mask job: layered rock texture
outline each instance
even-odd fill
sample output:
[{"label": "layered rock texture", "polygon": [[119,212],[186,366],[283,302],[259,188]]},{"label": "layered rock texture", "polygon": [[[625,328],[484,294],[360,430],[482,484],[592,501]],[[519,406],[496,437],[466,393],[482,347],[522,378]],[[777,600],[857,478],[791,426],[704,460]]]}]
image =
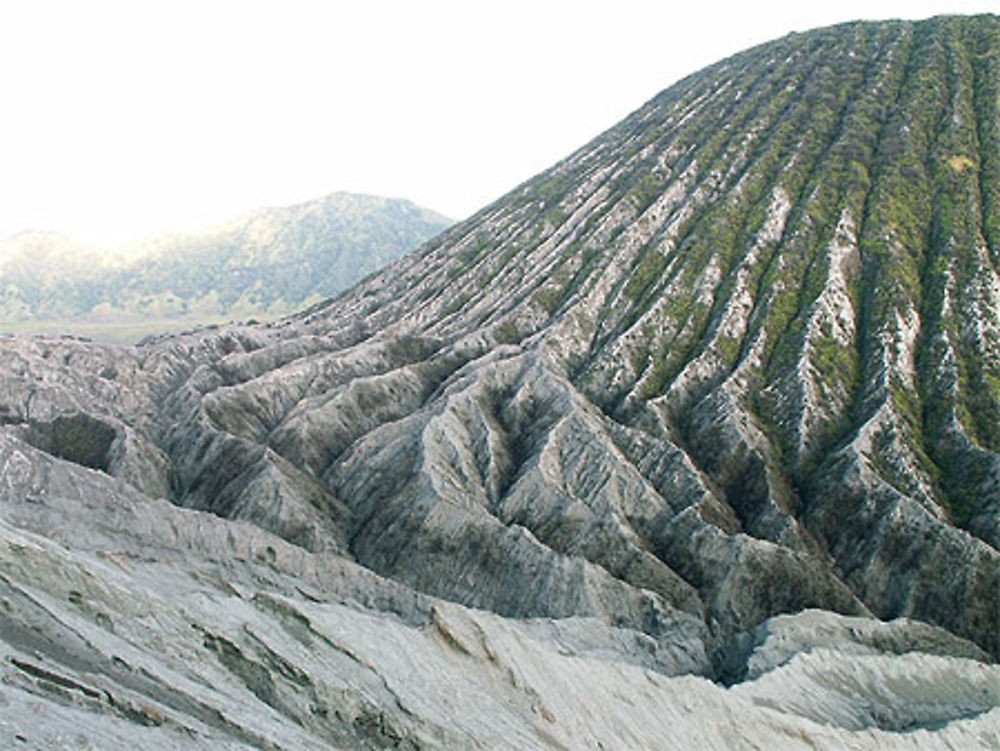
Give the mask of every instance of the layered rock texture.
[{"label": "layered rock texture", "polygon": [[719,63],[678,83],[561,163],[335,300],[271,325],[221,327],[119,349],[66,339],[6,339],[0,354],[0,624],[4,654],[0,732],[27,747],[296,748],[997,748],[1000,736],[1000,282],[1000,19],[981,17],[848,25],[785,38]]}]

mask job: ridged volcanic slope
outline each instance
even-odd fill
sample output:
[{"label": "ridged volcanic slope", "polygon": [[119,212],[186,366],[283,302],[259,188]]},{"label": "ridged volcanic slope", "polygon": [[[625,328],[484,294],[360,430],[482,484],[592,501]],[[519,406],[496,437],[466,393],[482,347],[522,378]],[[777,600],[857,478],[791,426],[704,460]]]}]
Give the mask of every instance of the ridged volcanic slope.
[{"label": "ridged volcanic slope", "polygon": [[[509,342],[513,353],[532,352],[599,410],[610,431],[630,429],[629,443],[651,441],[657,448],[618,446],[655,490],[668,479],[641,465],[669,443],[681,450],[710,498],[700,515],[727,533],[743,532],[791,548],[828,550],[837,576],[883,617],[906,612],[935,620],[963,619],[962,629],[997,650],[998,440],[1000,193],[998,26],[996,17],[935,19],[924,23],[856,24],[788,37],[713,66],[662,93],[623,123],[398,267],[389,270],[321,314],[324,326],[360,323],[365,333],[383,329],[445,342],[472,340],[482,349]],[[659,493],[669,504],[697,503],[671,490]],[[682,571],[697,587],[701,574]],[[658,550],[641,531],[645,550]]]},{"label": "ridged volcanic slope", "polygon": [[512,616],[598,615],[655,639],[651,661],[667,669],[725,673],[727,638],[776,614],[811,607],[889,618],[904,615],[940,625],[1000,656],[1000,193],[1000,19],[988,16],[841,26],[782,39],[728,59],[678,83],[561,163],[331,303],[275,325],[229,328],[118,350],[68,342],[20,342],[4,351],[4,419],[23,439],[54,452],[71,415],[83,412],[117,430],[103,467],[145,493],[261,525],[308,549],[334,551],[424,592]]}]

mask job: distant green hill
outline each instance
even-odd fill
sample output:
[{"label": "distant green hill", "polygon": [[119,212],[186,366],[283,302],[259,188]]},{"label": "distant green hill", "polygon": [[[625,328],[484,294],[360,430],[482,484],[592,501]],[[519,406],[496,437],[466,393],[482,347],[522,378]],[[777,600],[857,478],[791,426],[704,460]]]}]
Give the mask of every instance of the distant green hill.
[{"label": "distant green hill", "polygon": [[57,233],[28,231],[0,241],[0,331],[22,333],[68,333],[112,341],[130,341],[147,334],[233,319],[274,318],[334,295],[440,232],[451,223],[447,218],[404,200],[344,193],[337,193],[294,206],[261,209],[200,234],[173,234],[157,236],[116,256]]}]

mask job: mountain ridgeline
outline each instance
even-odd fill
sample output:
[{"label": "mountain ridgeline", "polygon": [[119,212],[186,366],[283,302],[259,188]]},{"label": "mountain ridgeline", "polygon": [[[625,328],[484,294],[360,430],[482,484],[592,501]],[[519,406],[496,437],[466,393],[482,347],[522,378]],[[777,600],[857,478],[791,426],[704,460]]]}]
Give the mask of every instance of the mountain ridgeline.
[{"label": "mountain ridgeline", "polygon": [[52,727],[92,727],[108,738],[130,738],[137,711],[150,742],[205,749],[221,737],[246,746],[396,748],[761,748],[912,748],[990,748],[1000,728],[1000,572],[1000,18],[983,17],[840,25],[767,43],[687,77],[560,163],[341,295],[281,321],[197,331],[121,349],[68,340],[6,339],[0,354],[0,455],[5,567],[6,699],[16,714],[46,676],[91,698],[86,719],[50,705]]},{"label": "mountain ridgeline", "polygon": [[[273,317],[295,311],[337,293],[422,243],[452,223],[443,217],[404,200],[345,193],[336,193],[302,204],[261,209],[202,233],[156,235],[111,257],[56,233],[26,231],[0,243],[0,319],[7,323],[59,320],[67,332],[101,321],[155,322],[159,327],[178,327],[177,320],[191,324],[241,316]],[[17,328],[32,330],[30,322]]]}]

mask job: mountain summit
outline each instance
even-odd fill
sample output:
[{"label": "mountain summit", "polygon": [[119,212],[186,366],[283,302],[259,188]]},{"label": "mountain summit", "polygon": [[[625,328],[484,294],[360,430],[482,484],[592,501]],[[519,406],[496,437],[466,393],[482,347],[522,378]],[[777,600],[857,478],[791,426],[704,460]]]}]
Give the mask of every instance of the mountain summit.
[{"label": "mountain summit", "polygon": [[51,684],[85,701],[49,710],[54,728],[77,723],[118,739],[134,724],[189,731],[186,748],[226,737],[235,747],[562,748],[756,748],[909,747],[918,730],[923,747],[989,748],[1000,728],[1000,525],[1000,18],[988,16],[845,25],[787,37],[732,57],[681,81],[567,159],[337,298],[276,324],[210,329],[122,350],[69,341],[6,339],[0,375],[5,556],[11,706]]},{"label": "mountain summit", "polygon": [[[855,24],[789,37],[731,58],[679,83],[569,158],[322,311],[287,326],[373,347],[411,341],[408,366],[352,380],[349,392],[379,386],[379,401],[395,420],[391,440],[419,460],[400,487],[381,489],[380,514],[393,507],[407,520],[425,503],[503,527],[522,526],[544,547],[582,557],[628,584],[652,590],[678,605],[695,593],[717,622],[747,627],[772,614],[812,606],[912,616],[947,626],[998,654],[997,550],[1000,545],[1000,279],[1000,124],[997,19],[940,19],[921,24]],[[387,443],[374,425],[347,451],[305,468],[344,482],[352,466],[375,466]],[[303,402],[271,441],[294,433],[302,443],[322,409]],[[387,388],[394,380],[427,395],[406,405]],[[399,540],[412,547],[435,526],[423,520]],[[476,587],[476,604],[493,606]],[[753,580],[732,588],[731,575]]]}]

